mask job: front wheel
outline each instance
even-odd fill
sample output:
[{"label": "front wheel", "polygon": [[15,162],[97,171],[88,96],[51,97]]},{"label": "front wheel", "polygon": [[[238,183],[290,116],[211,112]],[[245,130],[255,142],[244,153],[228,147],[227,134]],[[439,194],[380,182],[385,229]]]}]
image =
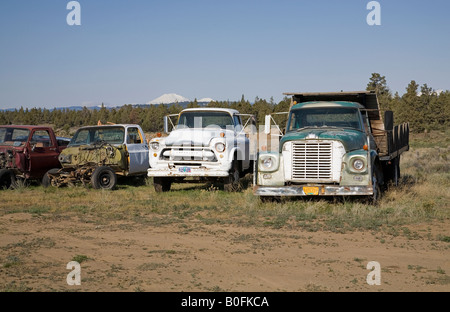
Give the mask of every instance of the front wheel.
[{"label": "front wheel", "polygon": [[373,193],[370,197],[369,195],[369,203],[373,205],[379,204],[378,203],[381,198],[381,189],[380,185],[381,181],[380,175],[377,167],[375,167],[374,169],[373,167],[372,180],[372,187]]},{"label": "front wheel", "polygon": [[228,176],[228,177],[225,178],[224,185],[224,190],[227,192],[232,192],[237,191],[241,188],[240,181],[240,170],[238,161],[234,160]]},{"label": "front wheel", "polygon": [[281,202],[281,197],[277,196],[260,196],[259,198],[262,203],[277,203]]},{"label": "front wheel", "polygon": [[166,192],[170,191],[171,187],[172,181],[170,178],[162,177],[154,177],[153,180],[154,188],[157,193]]},{"label": "front wheel", "polygon": [[115,188],[117,184],[117,176],[113,170],[110,167],[102,166],[95,169],[91,177],[91,183],[94,189],[104,189],[111,190]]},{"label": "front wheel", "polygon": [[0,172],[0,189],[9,189],[16,181],[15,173],[10,170],[6,169],[1,169]]},{"label": "front wheel", "polygon": [[54,168],[56,169],[51,169],[45,173],[44,177],[42,179],[41,183],[44,188],[46,188],[53,185],[52,182],[53,175],[54,175],[58,174],[59,170],[60,169]]}]

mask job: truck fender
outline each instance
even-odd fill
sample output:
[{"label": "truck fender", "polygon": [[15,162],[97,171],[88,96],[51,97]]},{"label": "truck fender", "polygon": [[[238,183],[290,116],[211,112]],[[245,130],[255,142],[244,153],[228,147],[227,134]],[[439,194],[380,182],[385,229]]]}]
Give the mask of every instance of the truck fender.
[{"label": "truck fender", "polygon": [[372,160],[371,164],[372,172],[374,171],[372,170],[377,170],[377,172],[379,179],[379,183],[380,185],[384,185],[384,179],[383,168],[380,159],[378,158],[378,154],[374,151],[372,152],[376,155],[371,155]]},{"label": "truck fender", "polygon": [[233,155],[233,158],[230,157],[229,160],[229,165],[231,169],[231,167],[233,160],[237,160],[239,162],[240,166],[240,171],[241,173],[245,171],[245,170],[252,169],[249,167],[251,167],[253,163],[249,160],[251,159],[246,160],[245,157],[245,155],[243,151],[237,147],[234,147],[229,154],[229,155]]}]

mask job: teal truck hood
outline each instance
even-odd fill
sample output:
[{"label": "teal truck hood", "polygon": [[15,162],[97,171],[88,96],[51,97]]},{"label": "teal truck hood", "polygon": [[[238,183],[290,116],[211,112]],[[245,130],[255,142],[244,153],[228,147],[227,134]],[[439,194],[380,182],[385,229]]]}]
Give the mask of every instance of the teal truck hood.
[{"label": "teal truck hood", "polygon": [[367,144],[367,139],[366,134],[360,131],[348,129],[335,129],[331,128],[317,129],[312,129],[310,128],[297,131],[293,131],[289,132],[281,139],[280,144],[280,152],[281,152],[283,144],[290,141],[305,140],[310,138],[316,140],[333,140],[340,141],[344,146],[347,153],[354,150],[362,149],[365,144]]}]

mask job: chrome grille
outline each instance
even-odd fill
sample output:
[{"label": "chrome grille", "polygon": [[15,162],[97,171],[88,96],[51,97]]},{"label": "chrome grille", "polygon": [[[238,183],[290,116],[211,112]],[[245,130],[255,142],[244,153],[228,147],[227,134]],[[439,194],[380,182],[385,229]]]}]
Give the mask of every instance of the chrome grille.
[{"label": "chrome grille", "polygon": [[292,176],[293,180],[308,182],[323,182],[332,181],[332,142],[305,142],[303,143],[293,143],[292,160]]},{"label": "chrome grille", "polygon": [[[204,161],[211,162],[216,162],[218,161],[212,149],[206,148],[182,147],[176,147],[174,148],[167,148],[162,151],[160,155],[161,160],[178,162],[181,161],[191,161],[206,162]],[[180,152],[182,153],[171,157],[166,155],[166,152],[172,152],[171,151],[175,152]]]}]

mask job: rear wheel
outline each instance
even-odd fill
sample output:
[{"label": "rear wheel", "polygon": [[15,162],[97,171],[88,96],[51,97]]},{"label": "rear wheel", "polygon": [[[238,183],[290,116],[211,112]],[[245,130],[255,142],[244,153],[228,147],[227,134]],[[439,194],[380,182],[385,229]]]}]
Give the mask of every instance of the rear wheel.
[{"label": "rear wheel", "polygon": [[0,172],[0,189],[9,189],[16,181],[15,173],[10,170],[6,169],[1,169]]},{"label": "rear wheel", "polygon": [[102,166],[95,169],[91,177],[91,183],[94,189],[104,189],[111,190],[115,188],[117,184],[117,177],[115,173],[110,167]]},{"label": "rear wheel", "polygon": [[162,192],[166,192],[170,191],[171,187],[172,181],[170,178],[160,177],[154,177],[153,180],[154,187],[155,191],[159,193]]},{"label": "rear wheel", "polygon": [[394,159],[394,165],[393,182],[396,187],[397,186],[399,185],[400,177],[400,156],[399,156]]}]

